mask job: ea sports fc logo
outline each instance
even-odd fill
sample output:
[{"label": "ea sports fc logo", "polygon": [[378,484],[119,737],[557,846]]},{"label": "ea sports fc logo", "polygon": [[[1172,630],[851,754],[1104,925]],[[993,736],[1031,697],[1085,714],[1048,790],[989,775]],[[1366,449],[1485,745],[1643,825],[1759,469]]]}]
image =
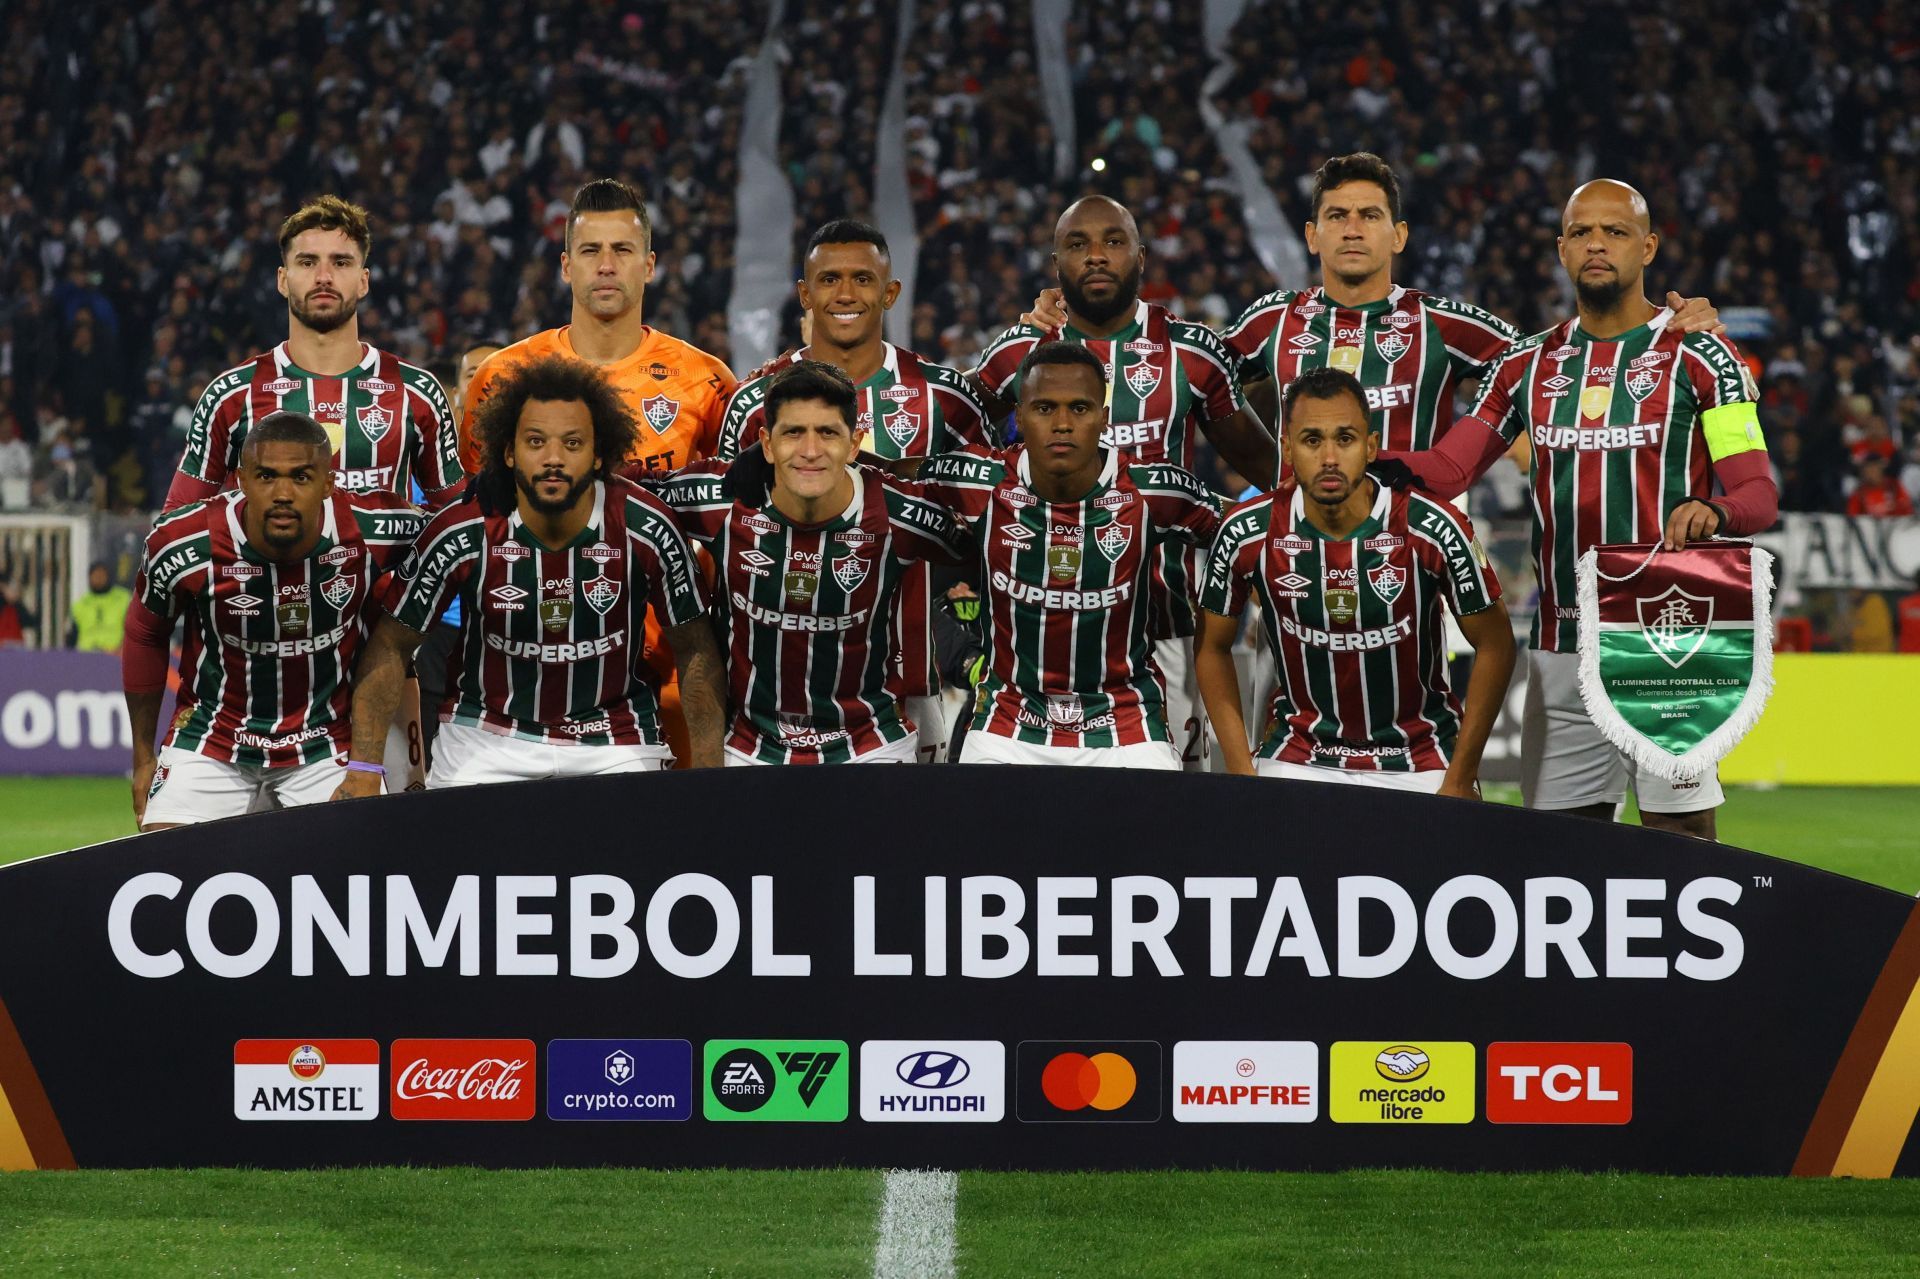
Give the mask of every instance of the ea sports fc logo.
[{"label": "ea sports fc logo", "polygon": [[1102,1111],[1116,1111],[1134,1098],[1138,1086],[1138,1075],[1131,1062],[1119,1053],[1103,1052],[1089,1056],[1075,1051],[1056,1055],[1043,1069],[1041,1086],[1045,1098],[1058,1109],[1070,1112],[1089,1107]]}]

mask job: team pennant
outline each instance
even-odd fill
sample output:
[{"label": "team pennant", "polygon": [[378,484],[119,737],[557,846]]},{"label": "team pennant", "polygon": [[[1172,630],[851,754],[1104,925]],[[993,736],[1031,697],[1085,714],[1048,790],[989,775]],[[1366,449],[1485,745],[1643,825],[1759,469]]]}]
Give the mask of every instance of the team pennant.
[{"label": "team pennant", "polygon": [[1581,557],[1578,568],[1580,685],[1587,712],[1606,737],[1644,769],[1675,782],[1704,775],[1750,731],[1772,691],[1771,555],[1745,541],[1712,541],[1669,552],[1650,544],[1598,546]]}]

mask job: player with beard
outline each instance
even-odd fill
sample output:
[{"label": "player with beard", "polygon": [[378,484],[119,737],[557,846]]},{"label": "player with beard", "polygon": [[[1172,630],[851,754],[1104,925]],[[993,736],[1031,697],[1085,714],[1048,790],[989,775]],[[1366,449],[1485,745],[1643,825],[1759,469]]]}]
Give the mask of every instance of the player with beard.
[{"label": "player with beard", "polygon": [[[748,378],[729,399],[717,456],[730,460],[760,436],[767,425],[765,404],[773,380],[783,369],[811,359],[837,367],[853,381],[858,399],[856,441],[864,455],[898,474],[911,475],[929,455],[991,442],[987,408],[963,373],[934,363],[884,340],[884,321],[899,293],[885,236],[877,228],[851,218],[823,224],[809,239],[797,290],[811,341],[764,375]],[[909,717],[918,727],[922,762],[943,762],[947,753],[946,715],[932,639],[932,568],[924,562],[909,567],[901,584],[894,625],[897,670]]]},{"label": "player with beard", "polygon": [[1752,535],[1776,519],[1778,498],[1757,416],[1755,389],[1734,345],[1718,335],[1677,332],[1672,314],[1645,299],[1642,280],[1659,247],[1643,196],[1625,183],[1602,179],[1581,186],[1566,203],[1558,245],[1561,264],[1575,287],[1579,314],[1510,348],[1483,382],[1474,406],[1433,449],[1381,459],[1381,475],[1408,476],[1442,499],[1464,491],[1520,437],[1532,441],[1533,555],[1540,596],[1528,653],[1528,685],[1523,719],[1522,788],[1527,806],[1610,820],[1631,781],[1646,825],[1713,839],[1722,792],[1716,775],[1678,784],[1639,770],[1605,739],[1586,712],[1578,684],[1576,562],[1595,544],[1662,541],[1670,550],[1721,534]]},{"label": "player with beard", "polygon": [[1101,361],[1085,344],[1053,340],[1032,348],[1011,380],[1019,387],[1017,418],[1023,443],[1001,453],[976,448],[931,459],[920,472],[926,495],[955,512],[978,546],[988,655],[972,724],[961,749],[961,762],[1181,769],[1166,719],[1166,686],[1149,635],[1152,570],[1163,543],[1207,544],[1220,523],[1212,497],[1191,473],[1168,462],[1137,462],[1123,450],[1102,445],[1108,398]]},{"label": "player with beard", "polygon": [[[1229,350],[1208,327],[1182,320],[1138,297],[1146,255],[1130,211],[1105,196],[1089,196],[1068,207],[1056,224],[1052,259],[1066,310],[1063,322],[1052,330],[1022,321],[990,345],[974,375],[993,397],[1017,395],[1019,371],[1027,354],[1047,340],[1085,344],[1107,368],[1108,426],[1102,442],[1140,462],[1168,462],[1190,473],[1195,465],[1198,437],[1204,433],[1228,465],[1262,485],[1273,482],[1279,468],[1273,439],[1246,405]],[[1171,544],[1154,567],[1154,655],[1167,680],[1167,713],[1180,744],[1185,769],[1206,771],[1209,733],[1192,671],[1192,640],[1199,622],[1194,600],[1198,561],[1193,547]]]},{"label": "player with beard", "polygon": [[[614,473],[631,449],[637,426],[604,374],[578,360],[548,357],[518,364],[501,377],[476,417],[484,464],[466,496],[429,522],[387,593],[386,609],[355,679],[353,758],[379,765],[406,658],[451,597],[462,600],[462,643],[445,705],[429,787],[658,770],[673,763],[659,728],[656,686],[641,657],[642,625],[650,607],[657,610],[679,663],[694,767],[719,764],[724,701],[720,659],[708,621],[699,569],[670,512],[655,497]],[[350,798],[373,789],[353,773],[339,793]]]},{"label": "player with beard", "polygon": [[[279,411],[251,425],[235,473],[238,489],[162,514],[149,535],[122,651],[123,674],[133,745],[133,804],[143,831],[328,800],[347,770],[349,675],[372,618],[366,608],[380,578],[404,556],[423,524],[423,515],[390,493],[353,494],[333,484],[329,432],[306,415]],[[177,713],[159,754],[153,752],[174,621],[185,615]],[[377,793],[380,775],[369,773],[364,785]]]},{"label": "player with beard", "polygon": [[736,465],[769,471],[749,502],[727,478],[729,463],[695,463],[656,489],[693,537],[711,547],[718,569],[729,640],[729,677],[734,720],[727,744],[727,764],[915,762],[927,726],[901,711],[906,699],[893,649],[893,617],[909,577],[931,560],[958,565],[965,552],[963,537],[949,514],[879,467],[856,465],[860,392],[836,367],[806,359],[779,369],[757,393],[758,446]]},{"label": "player with beard", "polygon": [[[1211,551],[1200,597],[1206,613],[1195,656],[1201,681],[1229,773],[1362,784],[1469,798],[1477,797],[1477,766],[1511,678],[1515,644],[1497,583],[1465,517],[1442,502],[1388,488],[1365,476],[1379,441],[1360,381],[1342,370],[1320,367],[1289,383],[1285,398],[1288,462],[1297,481],[1231,510]],[[1265,739],[1250,756],[1233,650],[1248,595],[1256,596],[1279,677]],[[1464,707],[1448,686],[1442,623],[1443,600],[1477,650]]]},{"label": "player with beard", "polygon": [[[480,365],[466,393],[460,428],[462,456],[469,470],[481,468],[483,449],[477,433],[478,416],[498,380],[519,365],[550,355],[577,360],[596,366],[612,385],[639,426],[628,456],[614,460],[616,468],[662,477],[691,462],[715,457],[724,406],[736,383],[731,372],[719,358],[644,323],[645,290],[656,268],[650,217],[637,189],[609,177],[584,184],[574,195],[560,267],[572,295],[570,322],[510,345]],[[684,762],[692,751],[681,712],[676,656],[664,646],[659,618],[646,620],[646,660],[656,679],[664,728],[675,756]]]},{"label": "player with beard", "polygon": [[277,288],[288,302],[289,334],[286,342],[217,377],[201,395],[190,423],[185,451],[164,505],[169,509],[205,499],[232,485],[247,434],[254,423],[280,410],[305,413],[322,424],[332,444],[336,482],[347,491],[408,493],[416,480],[429,505],[449,500],[465,476],[458,458],[454,419],[440,384],[433,374],[361,342],[356,311],[369,292],[370,234],[365,210],[329,194],[301,208],[282,223]]}]

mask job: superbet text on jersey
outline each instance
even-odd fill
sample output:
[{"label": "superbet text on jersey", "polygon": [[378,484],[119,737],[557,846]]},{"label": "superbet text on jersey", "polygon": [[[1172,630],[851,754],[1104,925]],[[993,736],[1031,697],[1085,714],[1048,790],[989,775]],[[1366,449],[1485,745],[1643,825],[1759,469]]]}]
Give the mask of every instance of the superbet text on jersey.
[{"label": "superbet text on jersey", "polygon": [[347,750],[350,726],[349,675],[368,630],[365,606],[378,579],[400,561],[422,526],[422,514],[390,494],[353,495],[336,488],[323,509],[319,541],[305,558],[290,565],[272,561],[245,539],[239,491],[166,513],[150,532],[135,592],[144,605],[162,619],[186,615],[179,707],[165,744],[232,764],[284,767],[326,761]]},{"label": "superbet text on jersey", "polygon": [[997,455],[975,449],[931,459],[920,475],[928,495],[955,512],[972,533],[982,562],[989,660],[972,729],[1046,747],[1104,747],[1169,741],[1162,677],[1151,661],[1148,622],[1149,566],[1158,547],[1166,542],[1206,543],[1220,521],[1211,497],[1190,473],[1170,464],[1126,465],[1119,450],[1107,450],[1098,481],[1082,501],[1047,503],[1028,486],[1032,472],[1024,446]]},{"label": "superbet text on jersey", "polygon": [[298,412],[314,418],[325,428],[332,446],[336,483],[349,491],[408,493],[416,480],[430,504],[449,494],[464,479],[451,410],[434,375],[363,343],[361,363],[341,376],[318,376],[294,365],[285,343],[217,377],[204,391],[191,418],[185,451],[166,503],[169,508],[209,496],[235,482],[242,445],[252,424],[278,411]]},{"label": "superbet text on jersey", "polygon": [[[863,433],[861,452],[889,463],[979,445],[992,445],[987,409],[961,372],[926,361],[914,352],[885,343],[885,359],[874,375],[856,388],[858,406],[855,430]],[[941,684],[935,667],[931,625],[932,604],[929,569],[920,565],[909,570],[902,581],[894,616],[894,640],[901,695],[915,698],[937,695]],[[772,373],[744,381],[729,399],[721,428],[717,457],[729,461],[759,438],[765,422],[765,401]],[[791,356],[794,364],[808,356],[804,349]]]},{"label": "superbet text on jersey", "polygon": [[463,606],[462,632],[442,721],[530,740],[606,745],[660,745],[656,695],[641,662],[643,617],[651,602],[669,628],[703,617],[706,599],[692,553],[670,514],[654,496],[618,478],[596,483],[592,516],[577,538],[564,548],[540,546],[515,511],[490,513],[476,494],[446,508],[429,523],[395,577],[386,606],[401,624],[423,633],[457,594]]},{"label": "superbet text on jersey", "polygon": [[1269,729],[1255,757],[1355,771],[1404,772],[1447,768],[1459,729],[1462,705],[1448,686],[1441,609],[1443,599],[1461,617],[1492,607],[1501,592],[1464,516],[1444,504],[1382,487],[1366,520],[1347,539],[1330,539],[1304,517],[1302,492],[1289,485],[1230,511],[1212,548],[1201,594],[1202,607],[1221,616],[1239,615],[1250,596],[1258,602],[1278,673]]},{"label": "superbet text on jersey", "polygon": [[1763,446],[1754,409],[1755,389],[1737,351],[1726,339],[1707,333],[1681,335],[1670,326],[1671,312],[1661,311],[1652,321],[1606,341],[1592,338],[1573,319],[1523,341],[1504,356],[1482,385],[1472,416],[1510,443],[1525,434],[1532,440],[1533,551],[1541,598],[1531,634],[1534,648],[1572,654],[1578,646],[1576,562],[1593,545],[1660,541],[1669,512],[1684,499],[1710,497],[1712,462]]},{"label": "superbet text on jersey", "polygon": [[958,564],[965,550],[958,528],[947,511],[915,494],[913,487],[871,468],[858,468],[851,505],[837,517],[818,526],[796,526],[771,505],[757,510],[733,502],[719,491],[725,464],[705,462],[684,470],[657,490],[692,537],[708,545],[717,565],[728,632],[729,699],[735,711],[726,746],[761,762],[844,762],[906,738],[912,727],[901,716],[902,688],[890,654],[891,619],[904,578],[928,559]]},{"label": "superbet text on jersey", "polygon": [[[1106,338],[1089,337],[1069,325],[1052,331],[1021,323],[1010,328],[987,349],[977,373],[988,390],[1013,399],[1018,393],[1020,364],[1033,348],[1050,339],[1084,344],[1107,368],[1109,421],[1101,443],[1127,452],[1129,462],[1168,462],[1192,472],[1199,436],[1205,422],[1226,417],[1246,407],[1233,358],[1219,337],[1204,325],[1181,320],[1157,304],[1139,302],[1132,323]],[[1198,621],[1192,601],[1198,574],[1198,554],[1191,546],[1171,545],[1154,565],[1153,638],[1195,635]],[[1272,477],[1254,477],[1264,484]]]},{"label": "superbet text on jersey", "polygon": [[[1428,449],[1454,421],[1454,393],[1460,378],[1477,376],[1522,335],[1513,326],[1477,307],[1395,286],[1383,301],[1344,308],[1329,300],[1322,289],[1274,291],[1255,301],[1223,336],[1251,382],[1256,368],[1282,388],[1311,370],[1330,366],[1353,374],[1364,386],[1373,425],[1380,431],[1383,451]],[[1276,423],[1276,434],[1284,433],[1284,423]]]}]

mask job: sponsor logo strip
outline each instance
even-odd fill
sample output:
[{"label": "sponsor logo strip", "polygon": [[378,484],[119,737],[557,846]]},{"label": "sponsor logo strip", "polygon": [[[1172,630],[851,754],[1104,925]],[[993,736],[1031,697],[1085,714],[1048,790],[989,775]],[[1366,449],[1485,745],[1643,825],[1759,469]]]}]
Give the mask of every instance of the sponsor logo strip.
[{"label": "sponsor logo strip", "polygon": [[693,1102],[692,1044],[683,1040],[603,1039],[559,1039],[547,1043],[546,1116],[555,1121],[685,1121],[691,1117]]},{"label": "sponsor logo strip", "polygon": [[395,1039],[390,1048],[391,1076],[390,1111],[395,1120],[523,1121],[535,1117],[534,1077],[535,1045],[526,1039]]},{"label": "sponsor logo strip", "polygon": [[1622,1043],[1560,1042],[1499,1042],[1487,1046],[1486,1115],[1490,1122],[1500,1124],[1626,1124],[1632,1117],[1633,1091],[1632,1046]]},{"label": "sponsor logo strip", "polygon": [[368,1039],[244,1039],[234,1046],[234,1115],[241,1121],[360,1121],[379,1117],[380,1053],[378,1041]]},{"label": "sponsor logo strip", "polygon": [[847,1043],[836,1040],[723,1040],[706,1042],[703,1055],[703,1116],[710,1121],[841,1122],[848,1118],[850,1061]]},{"label": "sponsor logo strip", "polygon": [[1164,1086],[1160,1044],[1152,1041],[1023,1041],[1017,1048],[1016,1112],[1023,1122],[1155,1122],[1161,1117]]},{"label": "sponsor logo strip", "polygon": [[1005,1118],[1006,1065],[1004,1044],[994,1041],[888,1040],[863,1042],[860,1047],[860,1119],[869,1122],[997,1123]]},{"label": "sponsor logo strip", "polygon": [[1318,1119],[1320,1108],[1319,1058],[1317,1044],[1304,1041],[1180,1041],[1173,1046],[1173,1119],[1189,1123],[1308,1123]]},{"label": "sponsor logo strip", "polygon": [[1451,1041],[1401,1040],[1333,1043],[1329,1058],[1329,1114],[1335,1123],[1396,1124],[1466,1123],[1475,1119],[1476,1050],[1472,1043]]}]

